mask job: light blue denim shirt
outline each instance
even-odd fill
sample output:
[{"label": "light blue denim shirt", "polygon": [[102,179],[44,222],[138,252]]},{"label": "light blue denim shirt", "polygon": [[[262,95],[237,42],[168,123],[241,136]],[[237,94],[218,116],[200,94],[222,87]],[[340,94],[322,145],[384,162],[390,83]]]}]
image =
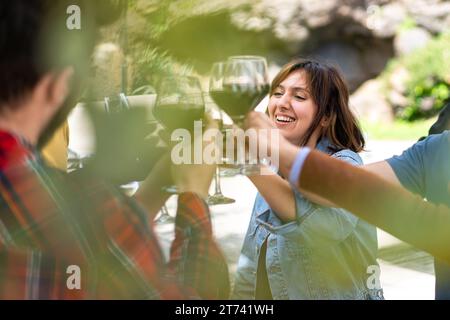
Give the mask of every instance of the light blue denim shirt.
[{"label": "light blue denim shirt", "polygon": [[[273,299],[383,299],[383,294],[379,284],[379,267],[376,260],[377,252],[377,236],[375,227],[361,220],[343,209],[323,207],[307,200],[294,188],[297,220],[284,224],[278,217],[259,193],[256,198],[249,226],[239,259],[233,294],[233,299],[255,299],[256,275],[260,251],[263,244],[267,239],[266,268]],[[316,148],[334,157],[355,165],[362,165],[362,160],[358,154],[349,150],[342,150],[333,154],[329,149],[330,144],[327,139],[322,139]]]}]

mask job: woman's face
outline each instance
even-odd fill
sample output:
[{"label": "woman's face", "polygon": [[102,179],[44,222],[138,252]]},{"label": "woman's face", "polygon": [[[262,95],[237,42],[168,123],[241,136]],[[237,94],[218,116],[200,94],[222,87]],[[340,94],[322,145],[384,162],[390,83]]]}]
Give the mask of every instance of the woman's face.
[{"label": "woman's face", "polygon": [[[313,121],[319,109],[313,101],[309,91],[306,73],[302,69],[291,73],[281,82],[277,88],[274,88],[272,96],[270,97],[268,109],[270,118],[286,139],[294,144],[299,145]],[[307,143],[310,146],[314,147],[317,142],[318,135],[320,128],[317,128],[311,138]]]}]

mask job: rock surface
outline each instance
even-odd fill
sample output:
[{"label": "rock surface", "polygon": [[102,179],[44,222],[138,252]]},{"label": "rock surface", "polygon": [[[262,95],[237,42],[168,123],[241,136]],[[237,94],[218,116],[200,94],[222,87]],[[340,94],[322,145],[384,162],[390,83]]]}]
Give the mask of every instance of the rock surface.
[{"label": "rock surface", "polygon": [[[202,65],[237,53],[256,53],[268,56],[269,60],[280,65],[294,56],[303,55],[325,58],[340,65],[347,77],[351,91],[355,90],[365,81],[372,78],[381,72],[390,58],[397,54],[405,54],[425,44],[429,37],[450,28],[450,5],[449,1],[429,0],[320,0],[243,0],[231,1],[211,0],[186,1],[192,4],[181,13],[180,7],[174,5],[171,12],[177,12],[177,17],[166,33],[161,43],[181,59],[194,58],[192,62],[203,72],[207,69]],[[409,31],[402,28],[408,21],[413,23]]]},{"label": "rock surface", "polygon": [[[431,37],[450,29],[450,2],[442,0],[243,0],[201,0],[177,1],[137,0],[136,6],[138,14],[129,18],[131,26],[130,37],[137,39],[148,34],[156,35],[154,45],[169,52],[178,62],[192,64],[198,73],[207,75],[212,62],[224,59],[228,56],[239,54],[253,54],[267,56],[271,70],[276,70],[295,56],[311,57],[325,60],[339,66],[343,72],[351,92],[359,95],[358,87],[363,91],[377,91],[373,82],[361,87],[366,81],[376,78],[385,68],[389,60],[397,56],[406,55],[416,49],[424,46]],[[380,110],[376,118],[386,118],[384,104],[393,101],[398,105],[402,104],[402,89],[387,95],[387,102],[379,100]],[[147,21],[157,21],[156,27]],[[376,99],[372,92],[372,98],[366,100]]]}]

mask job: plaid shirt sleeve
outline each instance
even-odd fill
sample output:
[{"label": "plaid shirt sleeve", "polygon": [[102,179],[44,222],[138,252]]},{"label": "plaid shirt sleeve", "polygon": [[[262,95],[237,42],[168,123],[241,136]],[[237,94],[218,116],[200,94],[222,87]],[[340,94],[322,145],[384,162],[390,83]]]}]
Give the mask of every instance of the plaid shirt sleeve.
[{"label": "plaid shirt sleeve", "polygon": [[[21,139],[9,133],[0,130],[0,299],[77,299],[86,298],[86,290],[67,290],[67,282],[68,278],[67,269],[73,262],[86,271],[84,258],[72,229],[66,224],[58,213],[59,209],[42,179],[40,179],[42,171],[34,148]],[[83,287],[89,281],[87,277],[83,277],[80,282]]]},{"label": "plaid shirt sleeve", "polygon": [[[0,299],[150,299],[227,298],[229,290],[227,266],[225,260],[213,238],[208,208],[202,200],[195,195],[190,193],[180,195],[178,213],[176,220],[176,235],[171,250],[171,259],[166,263],[153,228],[148,222],[146,213],[136,202],[114,188],[85,173],[76,174],[70,176],[46,167],[36,160],[34,154],[11,137],[0,133],[0,157]],[[71,267],[78,267],[79,280],[72,281]]]},{"label": "plaid shirt sleeve", "polygon": [[[68,300],[89,298],[87,290],[77,290],[76,287],[83,288],[87,287],[85,277],[80,277],[80,283],[74,277],[72,282],[70,276],[67,272],[69,265],[64,259],[58,259],[54,256],[48,255],[38,250],[27,249],[14,247],[8,247],[0,250],[0,299],[16,300],[29,299],[33,300],[38,299],[61,299]],[[87,270],[88,267],[77,265],[82,270]],[[68,285],[73,286],[73,290],[68,290]]]},{"label": "plaid shirt sleeve", "polygon": [[184,193],[179,196],[178,203],[178,209],[175,224],[175,238],[171,248],[169,267],[169,272],[171,276],[176,278],[178,283],[183,287],[192,288],[202,299],[228,299],[230,289],[227,264],[219,248],[213,238],[210,214],[207,205],[199,197],[192,193]]},{"label": "plaid shirt sleeve", "polygon": [[[210,215],[207,205],[196,195],[192,193],[185,193],[180,195],[178,201],[178,209],[175,225],[175,238],[172,244],[169,261],[165,263],[163,254],[151,224],[147,224],[147,215],[137,202],[120,193],[110,190],[102,195],[95,191],[95,201],[101,206],[94,211],[106,216],[101,219],[105,226],[108,249],[115,264],[116,271],[112,272],[110,266],[101,274],[108,275],[107,283],[114,283],[115,287],[110,287],[105,291],[126,292],[128,297],[158,299],[224,299],[229,297],[229,277],[226,261],[213,237]],[[120,281],[126,277],[130,279],[127,281]]]},{"label": "plaid shirt sleeve", "polygon": [[[195,194],[184,194],[180,196],[176,227],[176,235],[171,250],[171,257],[168,263],[164,263],[164,258],[155,234],[145,220],[145,214],[134,201],[119,193],[112,193],[106,188],[88,188],[95,199],[98,206],[92,211],[79,215],[77,221],[72,221],[82,233],[81,238],[70,234],[70,229],[55,210],[51,211],[51,225],[42,225],[47,220],[32,222],[32,228],[27,228],[30,238],[27,245],[18,246],[13,244],[22,232],[18,231],[11,234],[12,240],[7,239],[11,224],[3,214],[8,231],[4,229],[0,234],[0,298],[5,299],[176,299],[216,299],[228,297],[229,289],[227,264],[213,237],[208,208]],[[81,272],[80,288],[69,288],[70,276],[67,272],[70,265],[76,265]],[[47,245],[41,245],[32,238],[40,237]],[[91,253],[83,258],[83,248],[88,248]],[[47,198],[45,193],[41,193],[40,200]],[[24,213],[17,208],[17,215]],[[40,210],[29,206],[30,210]],[[33,211],[35,217],[39,214]]]}]

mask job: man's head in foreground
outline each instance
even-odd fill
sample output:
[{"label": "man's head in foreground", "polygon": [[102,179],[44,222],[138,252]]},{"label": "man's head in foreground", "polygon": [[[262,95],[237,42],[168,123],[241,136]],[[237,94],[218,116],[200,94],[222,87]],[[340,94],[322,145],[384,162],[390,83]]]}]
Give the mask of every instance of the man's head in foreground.
[{"label": "man's head in foreground", "polygon": [[34,145],[42,145],[65,119],[75,104],[80,94],[88,72],[88,68],[97,33],[97,24],[106,20],[100,7],[106,10],[108,1],[58,0],[15,0],[15,1],[0,1],[0,84],[0,128],[16,134]]}]

